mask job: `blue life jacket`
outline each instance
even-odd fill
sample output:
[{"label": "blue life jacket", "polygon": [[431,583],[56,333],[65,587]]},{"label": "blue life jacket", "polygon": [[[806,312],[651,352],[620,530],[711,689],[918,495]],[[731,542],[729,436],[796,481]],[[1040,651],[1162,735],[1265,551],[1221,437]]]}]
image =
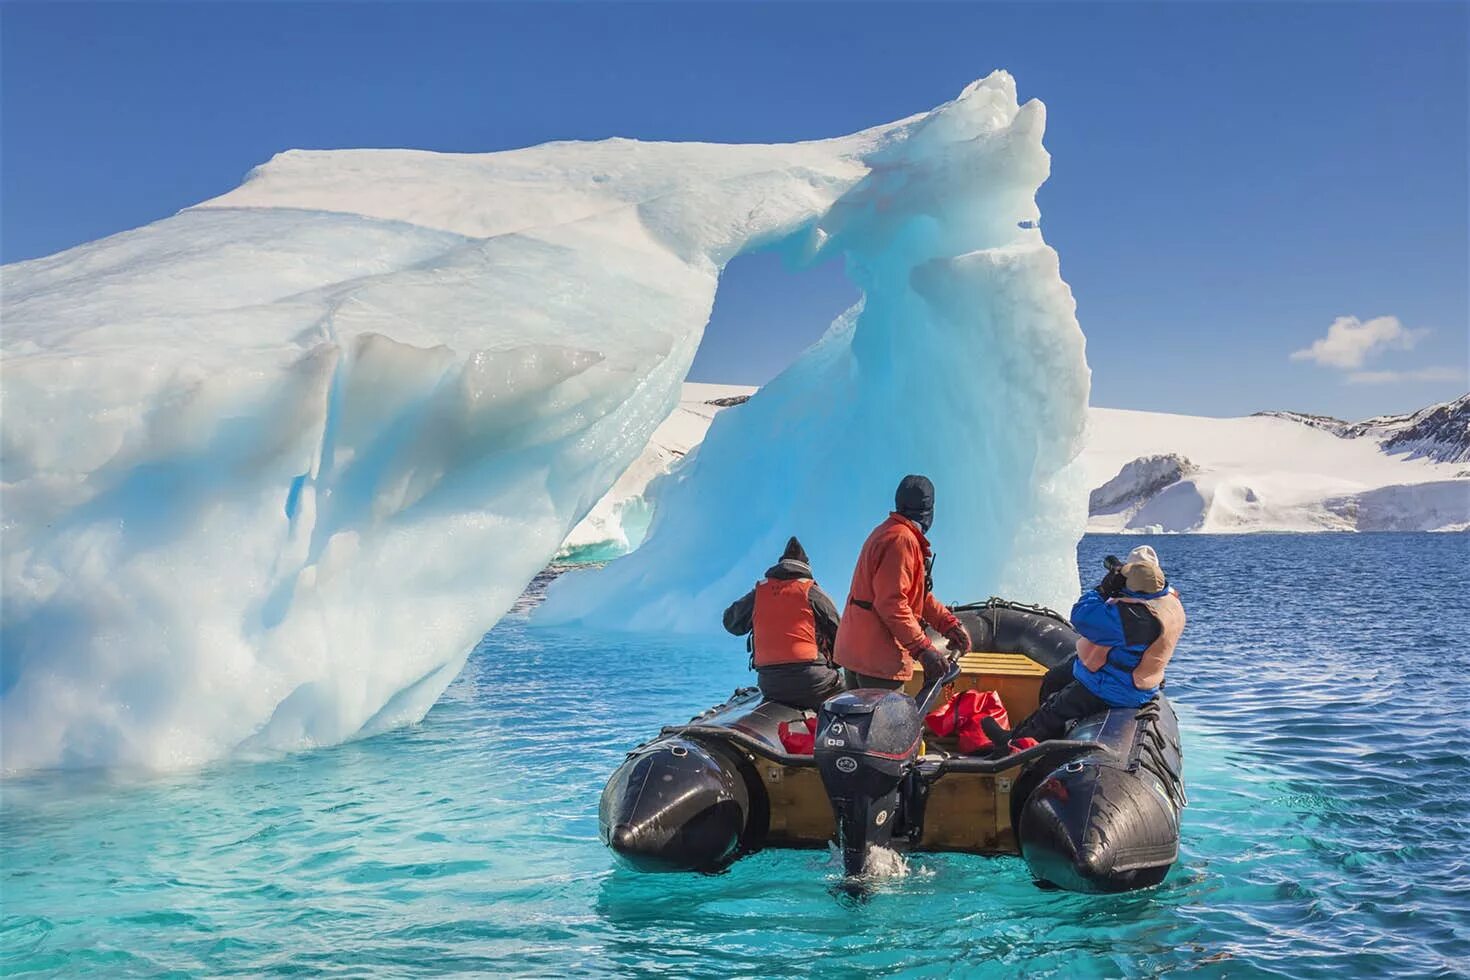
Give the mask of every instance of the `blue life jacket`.
[{"label": "blue life jacket", "polygon": [[[1073,678],[1098,698],[1115,707],[1135,707],[1143,705],[1158,693],[1158,688],[1140,689],[1134,685],[1133,672],[1138,666],[1143,653],[1160,633],[1159,624],[1143,604],[1111,604],[1095,590],[1087,590],[1072,608],[1070,619],[1077,632],[1095,644],[1110,648],[1106,662],[1096,671],[1089,670],[1079,658],[1074,661]],[[1168,593],[1167,589],[1152,595],[1124,591],[1123,595],[1139,599],[1158,598]],[[1124,615],[1131,620],[1125,626]]]}]

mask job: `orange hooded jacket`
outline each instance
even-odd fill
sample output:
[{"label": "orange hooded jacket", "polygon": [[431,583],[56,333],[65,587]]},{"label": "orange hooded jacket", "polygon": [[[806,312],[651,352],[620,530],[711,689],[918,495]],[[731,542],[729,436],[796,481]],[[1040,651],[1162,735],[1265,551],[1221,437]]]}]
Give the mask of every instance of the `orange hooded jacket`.
[{"label": "orange hooded jacket", "polygon": [[942,633],[952,629],[959,620],[927,591],[925,562],[931,547],[918,524],[894,512],[867,537],[859,557],[835,641],[835,662],[849,670],[875,677],[907,680],[914,672],[913,654],[930,644],[923,627],[924,622]]}]

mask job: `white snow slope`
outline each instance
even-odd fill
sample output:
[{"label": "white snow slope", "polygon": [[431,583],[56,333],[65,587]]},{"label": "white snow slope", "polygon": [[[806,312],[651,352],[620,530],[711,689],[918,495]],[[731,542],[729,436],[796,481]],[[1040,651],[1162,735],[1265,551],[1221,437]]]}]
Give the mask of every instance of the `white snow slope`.
[{"label": "white snow slope", "polygon": [[[481,156],[378,150],[285,153],[252,172],[237,191],[144,228],[0,270],[0,461],[4,477],[0,628],[0,765],[7,771],[70,765],[190,766],[223,756],[320,745],[418,720],[451,680],[479,636],[499,618],[675,408],[726,261],[745,250],[780,246],[796,262],[843,254],[869,305],[858,330],[871,360],[893,345],[925,350],[948,310],[986,319],[991,368],[956,372],[938,392],[895,401],[896,378],[838,385],[846,410],[866,403],[873,418],[903,410],[911,424],[969,405],[964,385],[993,385],[1009,360],[1033,361],[1052,389],[1027,388],[1007,406],[1039,421],[1012,441],[1036,464],[1008,467],[1013,501],[978,519],[994,534],[1054,514],[1049,479],[1079,447],[1088,378],[1069,296],[1036,226],[1035,190],[1047,172],[1040,103],[1017,106],[1012,78],[998,72],[933,112],[840,139],[778,146],[570,142]],[[1067,576],[1080,513],[1037,546],[1043,578]],[[768,432],[764,441],[826,439],[818,397],[810,420]],[[933,308],[911,336],[876,318],[920,303]],[[832,487],[850,483],[840,470],[821,474]],[[917,363],[902,384],[923,388]]]},{"label": "white snow slope", "polygon": [[1470,521],[1470,480],[1463,476],[1466,466],[1386,453],[1373,439],[1343,438],[1328,430],[1280,417],[1261,416],[1221,419],[1098,408],[1091,410],[1088,443],[1081,457],[1090,487],[1100,487],[1132,460],[1158,454],[1178,454],[1198,469],[1171,485],[1089,517],[1088,530],[1190,532],[1377,530],[1454,530]]},{"label": "white snow slope", "polygon": [[[1222,419],[1099,408],[1089,409],[1088,441],[1080,457],[1090,487],[1104,487],[1134,461],[1147,461],[1131,468],[1141,481],[1140,494],[1108,494],[1104,506],[1089,517],[1089,532],[1153,530],[1206,533],[1285,531],[1463,530],[1470,525],[1470,467],[1384,450],[1376,440],[1350,437],[1288,417],[1260,415]],[[629,470],[593,511],[606,519],[583,521],[568,540],[568,553],[596,549],[595,558],[607,558],[637,545],[649,518],[658,485],[644,489],[698,447],[715,409],[704,404],[710,388],[718,395],[751,395],[754,387],[686,385],[680,411]],[[1193,471],[1160,483],[1159,474],[1179,471],[1164,462],[1171,457],[1187,461]],[[618,514],[636,515],[635,530],[625,536],[616,523]]]}]

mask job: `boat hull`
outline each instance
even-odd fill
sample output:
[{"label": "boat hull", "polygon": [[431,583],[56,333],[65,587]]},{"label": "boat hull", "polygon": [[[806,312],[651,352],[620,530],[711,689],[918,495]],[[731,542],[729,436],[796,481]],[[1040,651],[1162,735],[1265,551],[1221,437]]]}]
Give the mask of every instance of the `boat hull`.
[{"label": "boat hull", "polygon": [[599,824],[602,839],[626,865],[645,872],[693,871],[710,873],[720,871],[746,851],[752,831],[752,811],[758,809],[762,819],[769,808],[762,795],[752,792],[752,782],[739,757],[719,742],[673,736],[658,740],[633,752],[614,773],[602,795]]},{"label": "boat hull", "polygon": [[1177,723],[1170,703],[1162,696],[1140,709],[1114,709],[1085,720],[1073,730],[1073,736],[1091,737],[1109,750],[1085,753],[1053,768],[1021,799],[1015,823],[1020,850],[1036,880],[1080,892],[1119,892],[1158,885],[1178,858],[1179,820],[1185,801]]}]

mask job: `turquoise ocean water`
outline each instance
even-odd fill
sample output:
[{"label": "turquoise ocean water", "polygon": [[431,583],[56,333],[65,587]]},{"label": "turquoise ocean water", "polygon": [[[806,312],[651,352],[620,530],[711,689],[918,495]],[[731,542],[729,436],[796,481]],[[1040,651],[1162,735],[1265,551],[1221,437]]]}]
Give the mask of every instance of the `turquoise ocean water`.
[{"label": "turquoise ocean water", "polygon": [[1189,795],[1180,863],[1158,889],[1117,897],[1039,891],[1019,859],[923,854],[861,904],[833,890],[839,873],[822,852],[763,852],[719,876],[641,876],[616,867],[597,839],[597,798],[605,778],[632,745],[749,683],[741,642],[530,630],[514,615],[494,630],[420,727],[271,763],[229,764],[169,778],[69,772],[7,780],[0,790],[0,974],[49,976],[261,975],[820,976],[1150,975],[1189,970],[1204,976],[1470,976],[1470,611],[1470,535],[1261,535],[1236,537],[1085,538],[1078,558],[1089,581],[1101,556],[1147,541],[1159,550],[1192,615],[1169,680],[1184,732]]}]

